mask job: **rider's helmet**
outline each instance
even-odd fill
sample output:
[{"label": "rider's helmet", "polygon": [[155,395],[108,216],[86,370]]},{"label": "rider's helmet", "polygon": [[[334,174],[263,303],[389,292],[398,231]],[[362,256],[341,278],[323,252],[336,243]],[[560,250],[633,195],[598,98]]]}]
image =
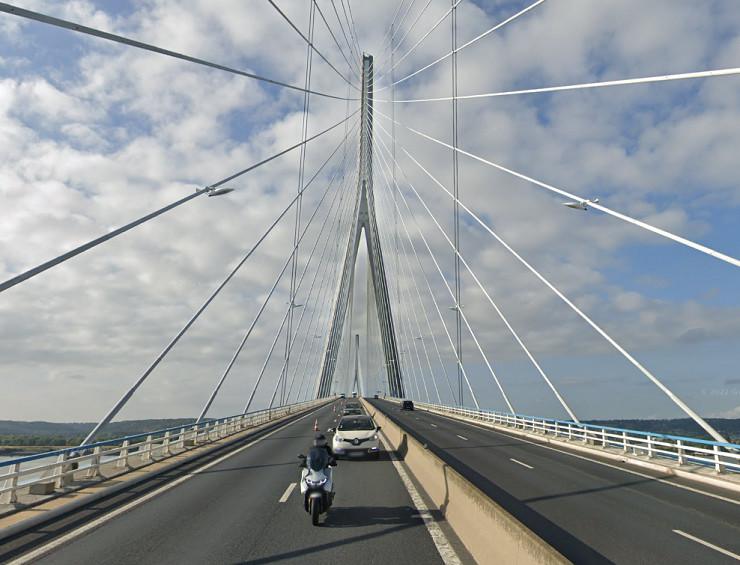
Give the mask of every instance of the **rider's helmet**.
[{"label": "rider's helmet", "polygon": [[326,437],[322,434],[317,434],[314,439],[313,444],[316,447],[326,447],[327,443]]}]

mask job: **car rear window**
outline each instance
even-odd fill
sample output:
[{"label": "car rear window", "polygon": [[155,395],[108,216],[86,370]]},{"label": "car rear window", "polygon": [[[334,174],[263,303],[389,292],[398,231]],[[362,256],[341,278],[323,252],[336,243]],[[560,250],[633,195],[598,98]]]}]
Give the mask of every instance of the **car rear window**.
[{"label": "car rear window", "polygon": [[340,422],[338,429],[344,431],[356,431],[371,430],[375,429],[375,423],[368,417],[345,417]]}]

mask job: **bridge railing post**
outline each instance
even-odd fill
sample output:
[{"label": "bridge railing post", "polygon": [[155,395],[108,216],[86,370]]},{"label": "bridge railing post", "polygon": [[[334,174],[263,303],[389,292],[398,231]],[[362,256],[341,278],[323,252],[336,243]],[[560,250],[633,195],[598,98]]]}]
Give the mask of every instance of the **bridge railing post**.
[{"label": "bridge railing post", "polygon": [[179,431],[178,438],[176,445],[177,449],[183,449],[185,448],[186,430],[183,426]]},{"label": "bridge railing post", "polygon": [[681,440],[676,440],[677,455],[678,465],[683,465],[685,461],[684,456],[684,452],[683,445]]},{"label": "bridge railing post", "polygon": [[[67,452],[63,452],[57,456],[56,466],[52,470],[52,475],[56,477],[54,480],[55,488],[58,489],[64,488],[68,483],[67,476],[64,472],[67,470],[67,466],[65,463],[68,457]],[[16,478],[16,485],[17,483],[17,476]]]},{"label": "bridge railing post", "polygon": [[722,473],[724,469],[724,465],[722,463],[721,454],[721,450],[718,445],[714,445],[713,448],[714,465],[716,473]]},{"label": "bridge railing post", "polygon": [[648,433],[647,438],[647,456],[649,459],[653,457],[653,442],[652,438]]},{"label": "bridge railing post", "polygon": [[141,459],[143,461],[151,461],[153,435],[149,434],[151,435],[147,435],[146,440],[143,446],[142,450]]},{"label": "bridge railing post", "polygon": [[129,449],[130,441],[127,439],[123,441],[121,448],[119,452],[119,459],[116,463],[116,467],[128,467]]},{"label": "bridge railing post", "polygon": [[602,438],[602,447],[606,448],[607,446],[607,434],[606,430],[602,428],[601,432]]},{"label": "bridge railing post", "polygon": [[171,433],[169,430],[165,432],[162,442],[162,455],[167,456],[171,455],[170,443]]},{"label": "bridge railing post", "polygon": [[16,463],[10,466],[9,472],[5,475],[0,477],[0,484],[4,488],[8,488],[9,490],[0,495],[0,503],[5,504],[15,504],[17,500],[18,474],[20,470],[20,463]]},{"label": "bridge railing post", "polygon": [[100,464],[101,456],[100,458],[101,446],[97,446],[93,448],[93,453],[89,460],[90,462],[86,476],[88,478],[95,478],[100,476]]}]

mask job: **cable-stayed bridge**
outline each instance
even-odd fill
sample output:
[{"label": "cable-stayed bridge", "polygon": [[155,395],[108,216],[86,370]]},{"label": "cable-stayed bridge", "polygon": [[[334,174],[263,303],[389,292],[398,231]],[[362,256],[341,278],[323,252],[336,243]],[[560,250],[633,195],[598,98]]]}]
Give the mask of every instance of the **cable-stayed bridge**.
[{"label": "cable-stayed bridge", "polygon": [[[378,45],[362,45],[362,25],[349,0],[306,1],[306,21],[298,21],[292,7],[268,0],[267,7],[305,50],[302,84],[275,78],[281,74],[249,70],[14,5],[0,3],[3,18],[75,34],[262,84],[274,96],[300,96],[300,138],[201,187],[37,264],[10,273],[0,285],[0,300],[10,300],[27,286],[132,235],[189,208],[238,197],[245,179],[298,155],[297,188],[222,271],[171,335],[156,336],[162,347],[138,374],[106,384],[117,395],[78,445],[0,461],[0,560],[12,562],[250,562],[434,562],[719,563],[740,561],[740,446],[711,418],[702,416],[680,384],[645,362],[594,306],[537,261],[471,196],[483,184],[506,177],[548,196],[549,205],[575,222],[616,223],[667,249],[678,249],[735,281],[740,262],[731,250],[687,237],[610,194],[598,196],[542,178],[537,165],[526,171],[467,149],[463,139],[482,136],[461,106],[532,96],[733,80],[740,68],[720,65],[697,70],[472,93],[462,89],[472,70],[457,60],[556,2],[527,2],[468,40],[461,0],[443,4],[402,0],[396,5]],[[268,282],[249,294],[257,305],[249,319],[240,312],[240,334],[215,374],[198,376],[209,385],[188,423],[112,438],[108,430],[147,388],[244,272],[274,265]],[[569,383],[541,343],[561,329],[523,326],[555,303],[589,332],[589,339],[566,354],[587,362],[607,350],[652,395],[695,428],[694,436],[589,422],[596,412]],[[300,500],[296,454],[305,452],[316,432],[334,428],[347,401],[339,396],[360,397],[364,411],[373,416],[385,449],[377,461],[341,461],[336,471],[337,498],[319,530],[311,527]],[[513,268],[554,300],[513,306],[500,297]],[[422,45],[443,32],[451,49],[430,62],[416,57]],[[446,95],[428,95],[415,83],[444,67]],[[275,263],[261,255],[282,230],[291,232]],[[312,124],[316,104],[332,106],[331,122]],[[237,412],[218,408],[233,403],[234,382],[241,380]],[[407,107],[421,108],[422,121],[406,118]],[[530,375],[525,395],[519,382],[525,363]],[[414,401],[415,411],[401,410],[403,400]],[[528,414],[532,405],[548,407],[539,415]],[[540,217],[527,230],[547,229]],[[313,170],[308,153],[322,156]],[[467,177],[465,163],[477,167]],[[510,362],[513,350],[523,363]]]}]

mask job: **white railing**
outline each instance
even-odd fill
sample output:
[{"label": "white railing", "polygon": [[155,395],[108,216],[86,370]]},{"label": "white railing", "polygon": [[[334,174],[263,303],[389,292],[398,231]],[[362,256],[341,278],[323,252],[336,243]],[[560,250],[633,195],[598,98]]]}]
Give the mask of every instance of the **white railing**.
[{"label": "white railing", "polygon": [[42,483],[51,489],[62,489],[73,481],[73,474],[85,470],[84,479],[101,478],[101,466],[131,468],[135,459],[137,468],[181,453],[191,448],[214,442],[240,432],[328,402],[328,397],[314,400],[199,423],[160,430],[103,441],[79,447],[71,447],[0,462],[0,501],[4,503],[16,503],[18,499],[18,490]]},{"label": "white railing", "polygon": [[[740,445],[693,438],[579,423],[567,421],[484,410],[476,410],[414,401],[414,406],[430,412],[451,415],[539,434],[583,443],[595,448],[620,450],[624,453],[651,458],[667,458],[681,465],[692,464],[707,467],[713,467],[717,473],[740,473]],[[401,402],[401,399],[387,397],[394,402]]]}]

